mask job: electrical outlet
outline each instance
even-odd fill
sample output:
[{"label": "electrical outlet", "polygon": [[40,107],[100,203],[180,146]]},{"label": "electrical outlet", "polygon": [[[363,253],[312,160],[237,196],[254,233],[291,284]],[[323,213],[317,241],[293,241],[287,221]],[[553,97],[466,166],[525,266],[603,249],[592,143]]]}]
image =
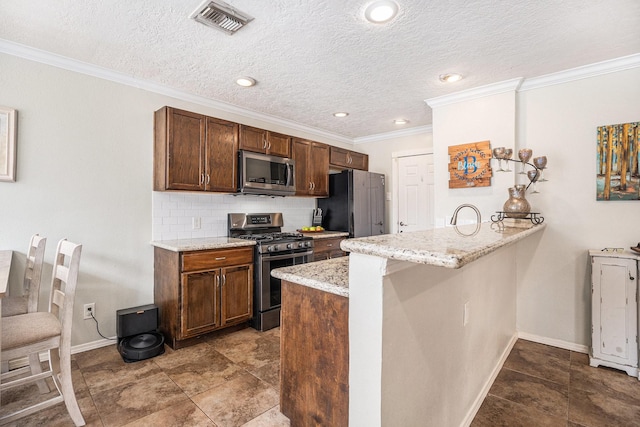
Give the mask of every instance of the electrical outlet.
[{"label": "electrical outlet", "polygon": [[91,319],[93,314],[94,317],[95,315],[95,303],[91,303],[87,304],[84,304],[84,319]]},{"label": "electrical outlet", "polygon": [[192,217],[192,229],[195,230],[201,229],[201,218],[199,217]]}]

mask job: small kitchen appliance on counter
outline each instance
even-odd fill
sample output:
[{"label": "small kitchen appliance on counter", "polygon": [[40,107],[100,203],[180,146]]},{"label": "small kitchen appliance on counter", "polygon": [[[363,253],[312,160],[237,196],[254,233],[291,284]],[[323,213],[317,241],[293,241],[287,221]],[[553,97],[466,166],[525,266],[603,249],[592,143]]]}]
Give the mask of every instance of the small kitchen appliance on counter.
[{"label": "small kitchen appliance on counter", "polygon": [[282,232],[283,220],[282,213],[228,213],[229,237],[251,240],[256,242],[254,253],[254,314],[251,326],[260,331],[271,329],[280,325],[281,289],[281,281],[270,274],[272,269],[306,263],[312,260],[314,243],[313,238],[297,232]]},{"label": "small kitchen appliance on counter", "polygon": [[312,226],[322,226],[322,222],[323,218],[322,214],[322,210],[321,208],[317,208],[313,210]]},{"label": "small kitchen appliance on counter", "polygon": [[116,311],[117,322],[116,327],[117,331],[118,343],[117,348],[124,361],[128,363],[146,359],[154,357],[164,353],[164,336],[157,331],[158,325],[158,307],[153,304],[118,310]]}]

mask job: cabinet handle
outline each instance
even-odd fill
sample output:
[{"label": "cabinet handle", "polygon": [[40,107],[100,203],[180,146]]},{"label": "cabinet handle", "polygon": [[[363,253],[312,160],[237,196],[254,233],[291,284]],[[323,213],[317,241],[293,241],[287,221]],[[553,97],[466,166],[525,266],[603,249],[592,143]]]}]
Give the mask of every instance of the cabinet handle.
[{"label": "cabinet handle", "polygon": [[225,257],[216,257],[215,260],[218,261],[224,260],[227,258]]},{"label": "cabinet handle", "polygon": [[629,273],[629,279],[631,280],[635,280],[635,279],[632,275],[631,277],[631,273]]},{"label": "cabinet handle", "polygon": [[263,140],[263,144],[262,148],[265,149],[267,148],[267,142],[264,138]]},{"label": "cabinet handle", "polygon": [[208,173],[206,176],[206,184],[208,185],[210,182],[210,176]]},{"label": "cabinet handle", "polygon": [[330,247],[334,246],[332,245],[334,244],[328,244],[325,246]]},{"label": "cabinet handle", "polygon": [[220,286],[220,277],[221,276],[217,275],[215,277],[216,288],[219,288]]},{"label": "cabinet handle", "polygon": [[271,143],[269,142],[267,142],[267,149],[269,149],[270,151],[271,147]]},{"label": "cabinet handle", "polygon": [[313,183],[311,182],[309,182],[309,190],[312,190],[313,188]]},{"label": "cabinet handle", "polygon": [[204,184],[205,176],[204,172],[203,174],[202,172],[200,179],[200,184]]},{"label": "cabinet handle", "polygon": [[226,274],[223,274],[222,277],[222,286],[224,287],[226,284]]}]

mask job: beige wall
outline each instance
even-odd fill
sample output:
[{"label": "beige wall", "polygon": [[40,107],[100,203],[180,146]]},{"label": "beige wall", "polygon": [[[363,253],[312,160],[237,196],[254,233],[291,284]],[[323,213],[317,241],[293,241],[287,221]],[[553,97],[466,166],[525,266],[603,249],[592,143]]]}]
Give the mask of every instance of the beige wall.
[{"label": "beige wall", "polygon": [[507,188],[515,183],[525,182],[520,174],[496,172],[490,188],[451,190],[447,189],[446,150],[448,145],[487,139],[495,146],[514,147],[514,152],[523,147],[532,148],[534,156],[544,155],[548,157],[547,183],[539,184],[540,194],[526,194],[533,211],[541,212],[548,226],[541,236],[526,241],[518,249],[517,267],[518,287],[517,327],[521,336],[567,348],[585,350],[590,344],[590,267],[587,255],[587,249],[609,246],[627,248],[640,242],[640,201],[610,202],[596,201],[596,126],[640,120],[640,67],[529,90],[522,90],[465,101],[434,109],[434,150],[436,157],[436,218],[447,217],[456,205],[465,202],[478,204],[486,221],[493,212],[500,210],[508,196]]},{"label": "beige wall", "polygon": [[[18,109],[17,183],[0,183],[0,248],[17,251],[12,269],[11,286],[15,293],[19,286],[24,265],[24,254],[31,235],[36,232],[48,238],[45,260],[46,264],[40,306],[46,308],[52,262],[57,241],[64,237],[84,245],[74,315],[72,343],[78,350],[91,347],[93,342],[101,341],[93,321],[82,319],[82,304],[96,302],[96,314],[103,335],[115,336],[115,310],[153,302],[152,198],[153,112],[165,104],[247,124],[341,146],[345,144],[312,133],[289,129],[281,124],[270,124],[125,85],[0,53],[0,105]],[[310,222],[313,199],[285,198],[275,203],[282,210],[308,205]],[[229,211],[245,208],[248,200],[229,196],[224,199]]]},{"label": "beige wall", "polygon": [[590,345],[590,265],[586,250],[607,247],[622,247],[627,249],[640,241],[640,201],[596,201],[596,128],[602,125],[640,121],[640,68],[628,70],[518,93],[518,146],[532,148],[535,155],[547,155],[549,169],[545,173],[549,181],[538,186],[542,193],[529,197],[533,207],[543,213],[548,224],[537,248],[529,254],[523,253],[520,259],[518,298],[518,330],[533,335],[586,346]]}]

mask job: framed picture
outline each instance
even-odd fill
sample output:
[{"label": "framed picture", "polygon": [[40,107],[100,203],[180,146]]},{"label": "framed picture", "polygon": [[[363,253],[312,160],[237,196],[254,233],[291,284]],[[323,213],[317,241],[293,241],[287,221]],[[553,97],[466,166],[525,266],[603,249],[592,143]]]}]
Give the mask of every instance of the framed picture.
[{"label": "framed picture", "polygon": [[640,121],[620,124],[597,126],[597,200],[640,200]]},{"label": "framed picture", "polygon": [[482,141],[478,142],[447,147],[450,159],[448,168],[449,170],[449,189],[476,187],[485,187],[491,185],[492,170],[490,165],[491,155],[490,141]]},{"label": "framed picture", "polygon": [[0,181],[15,182],[16,162],[16,127],[17,123],[16,118],[17,113],[15,109],[0,106]]}]

